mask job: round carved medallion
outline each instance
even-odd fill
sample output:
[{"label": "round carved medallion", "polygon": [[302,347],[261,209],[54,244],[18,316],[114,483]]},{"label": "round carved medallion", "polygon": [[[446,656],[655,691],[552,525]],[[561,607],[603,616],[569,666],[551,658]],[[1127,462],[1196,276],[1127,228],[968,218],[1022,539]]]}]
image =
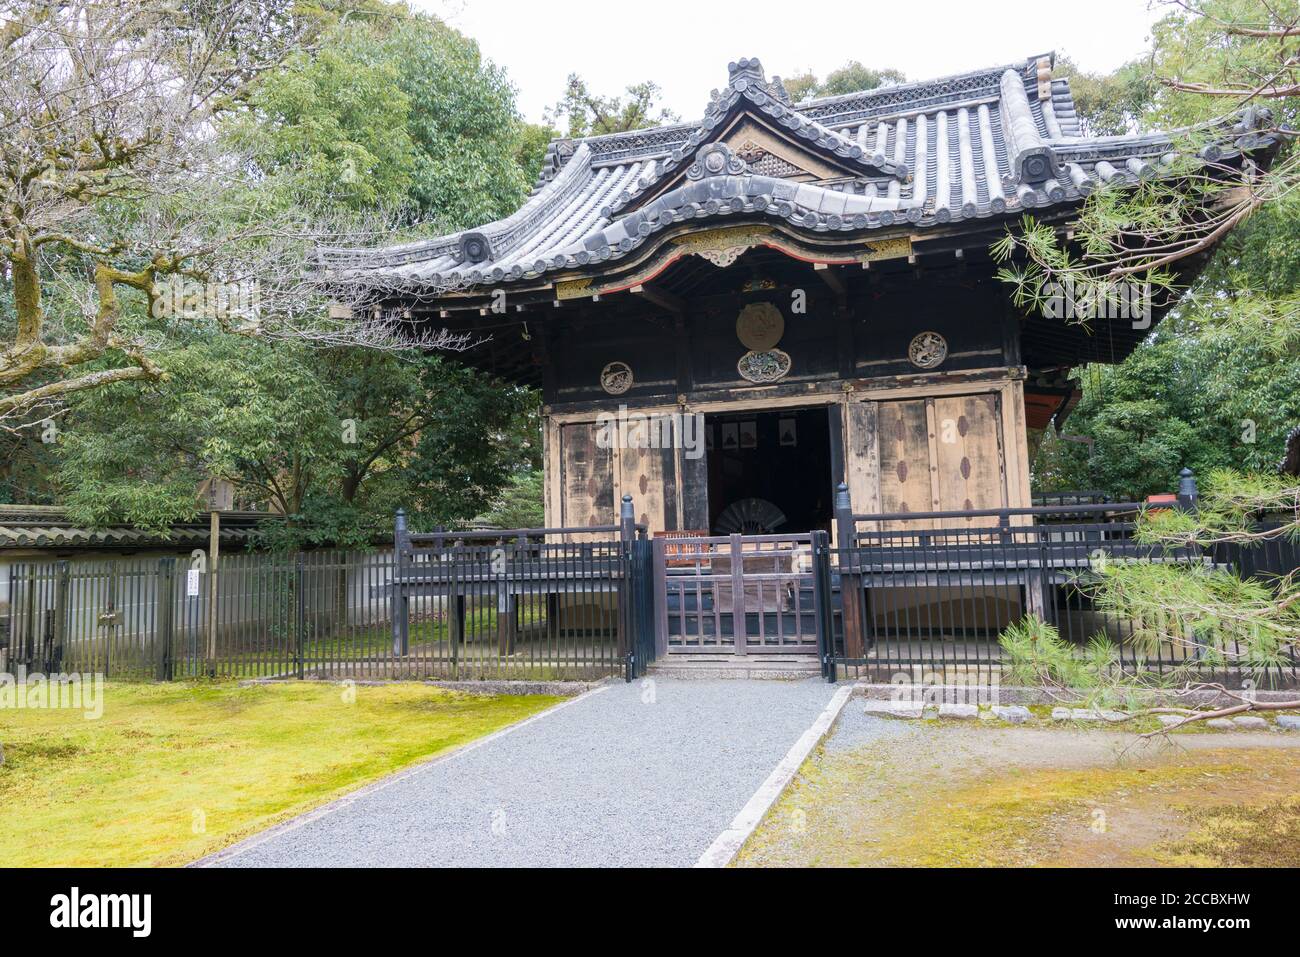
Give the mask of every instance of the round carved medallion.
[{"label": "round carved medallion", "polygon": [[908,351],[909,359],[916,367],[924,369],[931,369],[940,365],[946,358],[948,354],[948,347],[945,338],[936,332],[928,331],[919,334],[912,339]]},{"label": "round carved medallion", "polygon": [[740,358],[737,364],[738,373],[748,381],[759,383],[769,383],[782,379],[791,369],[791,356],[778,348],[760,351],[750,351]]},{"label": "round carved medallion", "polygon": [[736,329],[738,338],[748,349],[759,352],[772,349],[779,343],[784,331],[784,318],[778,306],[768,302],[748,303],[741,311],[737,320]]},{"label": "round carved medallion", "polygon": [[625,363],[620,361],[614,361],[606,365],[603,369],[600,376],[600,383],[603,390],[612,395],[620,395],[626,393],[632,386],[634,379],[631,368]]}]

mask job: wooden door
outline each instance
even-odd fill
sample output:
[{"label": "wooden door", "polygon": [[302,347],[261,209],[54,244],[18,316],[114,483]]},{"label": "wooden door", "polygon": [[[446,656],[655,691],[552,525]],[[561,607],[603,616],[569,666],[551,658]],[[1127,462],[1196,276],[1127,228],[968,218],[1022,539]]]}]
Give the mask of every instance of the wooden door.
[{"label": "wooden door", "polygon": [[617,520],[617,513],[614,480],[613,450],[598,440],[600,430],[596,423],[571,423],[559,427],[559,525],[568,528],[614,524]]},{"label": "wooden door", "polygon": [[[920,512],[938,510],[939,504],[930,447],[932,435],[929,419],[929,399],[878,402],[879,501],[881,513]],[[932,527],[929,521],[883,523],[886,528],[905,528],[910,530]]]},{"label": "wooden door", "polygon": [[678,502],[677,487],[677,454],[671,434],[649,435],[628,435],[624,441],[610,441],[609,433],[597,422],[566,423],[558,428],[558,513],[551,516],[553,522],[567,528],[616,524],[619,520],[620,503],[624,493],[632,496],[635,520],[646,525],[652,532],[677,527]]},{"label": "wooden door", "polygon": [[666,447],[641,447],[631,443],[615,450],[615,490],[616,502],[621,501],[623,494],[631,495],[636,522],[645,524],[651,532],[677,528],[676,451],[670,442]]},{"label": "wooden door", "polygon": [[[999,394],[991,392],[969,395],[849,403],[846,420],[846,473],[854,510],[860,514],[963,510],[1001,508],[1008,504],[1005,451]],[[885,528],[930,529],[941,523],[933,520],[883,522]]]},{"label": "wooden door", "polygon": [[[983,510],[1006,507],[1007,500],[1004,449],[997,396],[993,394],[972,395],[937,398],[933,400],[936,439],[932,446],[938,489],[938,500],[942,510]],[[987,525],[993,523],[989,518],[964,519],[967,524]]]}]

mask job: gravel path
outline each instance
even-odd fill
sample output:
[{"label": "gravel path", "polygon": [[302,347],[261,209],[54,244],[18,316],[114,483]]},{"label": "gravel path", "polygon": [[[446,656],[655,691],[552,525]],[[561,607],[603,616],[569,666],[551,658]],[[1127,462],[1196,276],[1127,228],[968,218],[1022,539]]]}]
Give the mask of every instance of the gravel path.
[{"label": "gravel path", "polygon": [[827,704],[836,688],[817,679],[796,681],[713,681],[656,679],[651,682],[612,685],[473,750],[407,774],[325,814],[249,842],[218,862],[223,866],[690,866],[725,827]]}]

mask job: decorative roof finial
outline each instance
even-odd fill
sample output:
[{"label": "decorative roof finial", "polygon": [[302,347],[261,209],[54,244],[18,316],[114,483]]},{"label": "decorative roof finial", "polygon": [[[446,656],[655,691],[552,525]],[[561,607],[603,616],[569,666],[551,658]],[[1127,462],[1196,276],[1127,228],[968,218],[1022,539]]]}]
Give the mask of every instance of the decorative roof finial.
[{"label": "decorative roof finial", "polygon": [[790,95],[784,85],[783,81],[779,75],[774,75],[768,85],[769,91],[774,98],[788,106],[791,102]]},{"label": "decorative roof finial", "polygon": [[743,58],[728,64],[729,78],[729,84],[732,88],[742,91],[754,84],[764,88],[768,84],[760,61],[756,58]]},{"label": "decorative roof finial", "polygon": [[713,176],[730,175],[741,175],[747,171],[747,165],[726,143],[716,142],[702,147],[696,154],[695,160],[685,173],[690,180],[698,180]]}]

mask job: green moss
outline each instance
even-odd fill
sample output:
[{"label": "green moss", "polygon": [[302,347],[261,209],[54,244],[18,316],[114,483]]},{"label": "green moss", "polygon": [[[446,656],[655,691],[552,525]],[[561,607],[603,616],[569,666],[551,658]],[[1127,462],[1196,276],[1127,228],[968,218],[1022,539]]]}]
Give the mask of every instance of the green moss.
[{"label": "green moss", "polygon": [[1154,718],[1124,725],[1125,733],[1096,724],[1009,727],[989,722],[911,724],[903,736],[891,736],[850,751],[827,749],[814,754],[738,857],[738,866],[1203,866],[1221,864],[1294,866],[1300,834],[1300,749],[1277,735],[1256,735],[1250,745],[1219,748],[1203,736],[1181,748],[1159,738],[1142,745],[1131,731],[1159,727]]},{"label": "green moss", "polygon": [[1216,866],[1271,867],[1300,868],[1300,797],[1259,806],[1230,806],[1190,809],[1186,812],[1197,828],[1186,838],[1170,845],[1166,851],[1175,862],[1186,863],[1202,860]]},{"label": "green moss", "polygon": [[561,700],[550,696],[474,696],[418,684],[345,687],[318,683],[289,683],[242,687],[231,682],[205,681],[173,684],[106,686],[103,717],[91,722],[78,711],[0,711],[0,740],[5,744],[6,762],[0,769],[0,826],[8,866],[65,866],[177,864],[193,860],[282,819],[315,807],[374,779],[529,716]]},{"label": "green moss", "polygon": [[982,780],[949,793],[915,813],[915,827],[891,848],[890,862],[906,866],[998,866],[1039,863],[1045,831],[1053,820],[1064,816],[1086,821],[1089,810],[1117,793],[1135,789],[1174,790],[1211,772],[1232,772],[1232,767],[1167,766],[1153,769],[1095,768],[1065,771],[1011,771],[993,781]]}]

